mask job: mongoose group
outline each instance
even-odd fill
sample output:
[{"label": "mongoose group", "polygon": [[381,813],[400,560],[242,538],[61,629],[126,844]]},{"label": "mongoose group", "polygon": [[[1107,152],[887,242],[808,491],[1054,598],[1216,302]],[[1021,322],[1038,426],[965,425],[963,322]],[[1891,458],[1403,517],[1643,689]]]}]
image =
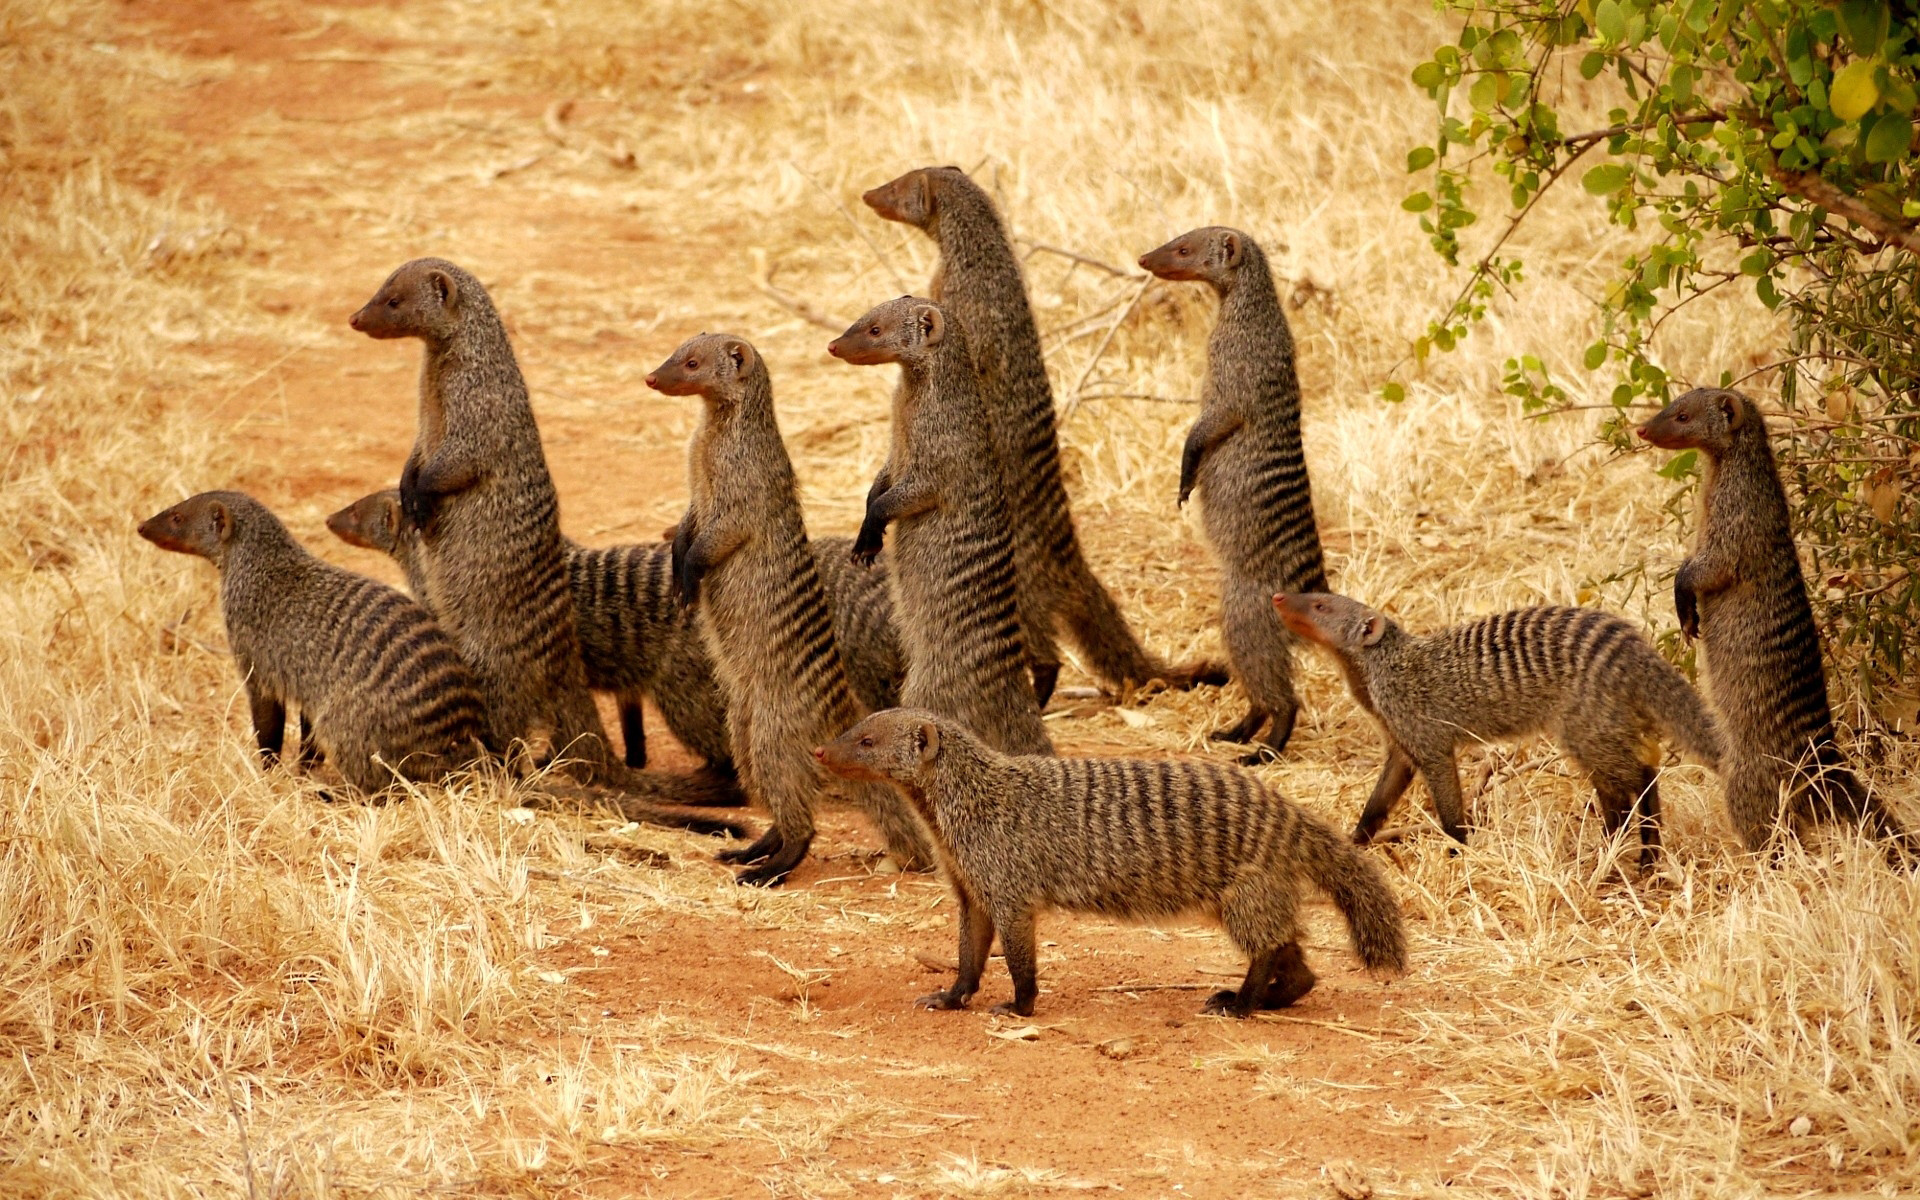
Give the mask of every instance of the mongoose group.
[{"label": "mongoose group", "polygon": [[[1418,636],[1367,604],[1331,593],[1308,478],[1294,346],[1265,253],[1244,230],[1197,228],[1139,257],[1153,277],[1208,284],[1219,300],[1200,412],[1183,447],[1175,508],[1195,496],[1221,573],[1220,632],[1248,711],[1214,739],[1258,745],[1242,764],[1057,757],[1042,714],[1056,688],[1064,640],[1108,690],[1227,684],[1227,666],[1169,662],[1145,648],[1083,554],[1062,476],[1053,399],[1018,259],[991,195],[956,167],[913,170],[864,194],[876,214],[926,232],[940,255],[929,293],[881,302],[826,347],[846,364],[898,366],[890,442],[854,537],[810,538],[776,413],[770,366],[745,337],[693,336],[646,376],[649,388],[699,400],[684,515],[660,544],[588,548],[566,539],[537,427],[506,327],[477,277],[440,258],[406,262],[350,320],[364,335],[423,342],[416,438],[393,487],[361,498],[327,519],[337,536],[393,557],[412,596],[319,561],[263,506],[238,492],[203,492],[147,520],[139,533],[160,547],[209,558],[219,570],[222,611],[265,766],[282,758],[290,703],[297,709],[302,768],[327,767],[367,797],[494,763],[643,820],[738,836],[740,825],[695,805],[758,804],[773,818],[761,837],[721,854],[748,884],[778,885],[806,858],[821,803],[846,803],[865,815],[900,869],[942,868],[959,907],[958,979],[920,1004],[962,1008],[977,991],[996,934],[1014,982],[1010,1011],[1031,1014],[1037,993],[1034,918],[1045,907],[1143,918],[1206,911],[1249,957],[1244,982],[1205,1007],[1238,1016],[1299,1001],[1316,983],[1299,945],[1299,893],[1309,883],[1333,899],[1367,970],[1403,972],[1408,951],[1397,900],[1365,851],[1416,774],[1425,779],[1444,832],[1464,844],[1470,824],[1454,766],[1460,744],[1549,732],[1592,782],[1608,834],[1629,830],[1646,870],[1660,850],[1656,746],[1662,740],[1721,774],[1735,831],[1755,851],[1808,820],[1845,817],[1911,852],[1891,811],[1847,769],[1828,707],[1820,650],[1762,414],[1738,392],[1700,389],[1679,398],[1639,431],[1654,445],[1707,455],[1698,541],[1674,581],[1681,629],[1704,647],[1711,707],[1628,621],[1590,608],[1531,607]],[[1297,642],[1329,652],[1385,739],[1385,762],[1350,838],[1339,838],[1245,768],[1285,752],[1301,709],[1292,656]],[[646,701],[703,766],[691,775],[648,769]],[[603,728],[593,693],[610,693],[620,715],[621,757]]]}]

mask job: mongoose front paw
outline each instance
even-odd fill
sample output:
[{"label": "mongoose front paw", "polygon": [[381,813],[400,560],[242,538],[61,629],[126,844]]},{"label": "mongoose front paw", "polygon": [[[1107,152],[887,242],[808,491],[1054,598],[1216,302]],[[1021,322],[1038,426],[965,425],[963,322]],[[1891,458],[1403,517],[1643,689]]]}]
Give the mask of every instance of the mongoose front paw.
[{"label": "mongoose front paw", "polygon": [[1016,1000],[994,1005],[990,1010],[991,1014],[1001,1015],[1029,1017],[1033,1014],[1034,1005],[1032,1001],[1023,1002]]},{"label": "mongoose front paw", "polygon": [[884,535],[882,529],[864,523],[851,549],[851,558],[854,563],[863,566],[871,566],[883,547]]},{"label": "mongoose front paw", "polygon": [[921,1009],[945,1011],[965,1009],[970,996],[962,995],[950,990],[931,993],[917,998],[914,1003],[915,1007]]},{"label": "mongoose front paw", "polygon": [[736,875],[736,883],[742,886],[776,887],[783,883],[792,870],[792,866],[769,861],[749,868]]}]

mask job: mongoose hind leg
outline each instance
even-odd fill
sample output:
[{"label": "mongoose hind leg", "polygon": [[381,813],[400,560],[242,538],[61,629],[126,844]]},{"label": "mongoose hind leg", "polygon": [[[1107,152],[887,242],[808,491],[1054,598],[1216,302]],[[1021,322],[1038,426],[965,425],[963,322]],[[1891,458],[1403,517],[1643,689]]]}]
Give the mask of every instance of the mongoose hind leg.
[{"label": "mongoose hind leg", "polygon": [[753,866],[736,877],[744,885],[776,886],[805,858],[815,833],[811,804],[825,782],[809,750],[792,745],[779,720],[761,712],[746,724],[747,738],[735,745],[746,747],[745,761],[751,763],[751,777],[772,816],[772,827],[755,845],[777,838]]},{"label": "mongoose hind leg", "polygon": [[1368,844],[1384,823],[1413,780],[1416,768],[1412,759],[1396,744],[1390,742],[1387,749],[1387,758],[1352,835],[1353,842],[1358,845]]},{"label": "mongoose hind leg", "polygon": [[998,929],[1005,959],[1014,987],[1014,999],[992,1007],[993,1014],[1032,1016],[1038,992],[1034,928],[1035,914],[1031,908],[1017,909],[1010,905],[997,905],[991,912],[993,926]]},{"label": "mongoose hind leg", "polygon": [[638,695],[623,693],[619,698],[619,713],[623,743],[624,759],[627,766],[637,769],[647,766],[647,750],[643,708]]},{"label": "mongoose hind leg", "polygon": [[995,932],[993,923],[984,905],[970,895],[966,888],[955,879],[955,890],[959,908],[959,938],[958,971],[954,984],[950,988],[923,996],[915,1000],[916,1007],[934,1010],[961,1010],[979,989]]},{"label": "mongoose hind leg", "polygon": [[894,788],[884,784],[851,783],[843,789],[856,806],[863,811],[881,835],[888,855],[901,871],[929,871],[935,862],[933,851],[923,827]]},{"label": "mongoose hind leg", "polygon": [[1273,971],[1261,1004],[1262,1009],[1273,1010],[1290,1007],[1312,991],[1318,978],[1306,963],[1298,942],[1294,941],[1282,946],[1276,955]]},{"label": "mongoose hind leg", "polygon": [[300,739],[298,756],[296,765],[298,772],[307,773],[318,767],[323,758],[322,750],[315,738],[311,721],[303,705],[299,720],[300,730]]},{"label": "mongoose hind leg", "polygon": [[1257,1009],[1261,1007],[1279,954],[1278,950],[1264,950],[1251,953],[1248,970],[1239,990],[1218,990],[1208,998],[1202,1009],[1203,1014],[1228,1015],[1242,1019],[1249,1017]]},{"label": "mongoose hind leg", "polygon": [[1586,772],[1595,789],[1605,831],[1611,839],[1626,825],[1639,839],[1638,866],[1643,871],[1653,868],[1659,852],[1657,773],[1635,757],[1625,723],[1583,717],[1580,726],[1565,729],[1560,737],[1564,748]]},{"label": "mongoose hind leg", "polygon": [[1248,711],[1236,724],[1208,733],[1208,740],[1234,744],[1243,744],[1253,739],[1267,723],[1270,714],[1256,702],[1251,704]]},{"label": "mongoose hind leg", "polygon": [[1055,690],[1062,665],[1057,661],[1042,661],[1034,660],[1029,663],[1036,703],[1039,707],[1044,709]]},{"label": "mongoose hind leg", "polygon": [[[1222,604],[1223,637],[1235,677],[1239,679],[1252,705],[1273,718],[1261,748],[1248,762],[1257,763],[1282,753],[1290,738],[1299,709],[1293,678],[1293,637],[1281,623],[1272,603],[1273,588],[1247,580],[1230,580]],[[1250,740],[1259,727],[1247,728],[1254,718],[1251,711],[1239,728],[1245,732],[1244,740]]]},{"label": "mongoose hind leg", "polygon": [[1464,803],[1458,779],[1457,766],[1452,749],[1441,753],[1433,753],[1415,760],[1415,764],[1427,784],[1441,825],[1447,835],[1463,846],[1467,843],[1467,833],[1464,824]]},{"label": "mongoose hind leg", "polygon": [[249,678],[246,685],[252,722],[254,729],[257,749],[264,769],[273,769],[279,762],[284,742],[286,716],[284,704],[279,698],[269,694]]},{"label": "mongoose hind leg", "polygon": [[1239,764],[1245,766],[1254,766],[1277,761],[1287,745],[1296,724],[1299,710],[1297,704],[1284,710],[1275,712],[1267,735],[1261,739],[1259,748],[1241,758]]}]

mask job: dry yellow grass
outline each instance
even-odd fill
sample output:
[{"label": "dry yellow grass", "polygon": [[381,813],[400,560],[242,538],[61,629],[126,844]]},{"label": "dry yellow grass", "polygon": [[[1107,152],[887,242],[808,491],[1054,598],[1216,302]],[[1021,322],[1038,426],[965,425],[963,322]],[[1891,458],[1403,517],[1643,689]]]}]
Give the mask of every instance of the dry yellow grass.
[{"label": "dry yellow grass", "polygon": [[[198,488],[255,477],[320,550],[317,515],[351,498],[287,486],[298,465],[249,458],[248,430],[300,420],[260,396],[289,349],[340,335],[258,303],[264,293],[371,289],[378,270],[344,281],[184,187],[218,150],[311,188],[309,220],[351,233],[355,263],[443,252],[481,269],[516,328],[541,417],[603,430],[599,469],[678,452],[692,412],[642,399],[639,376],[690,331],[733,327],[766,353],[815,527],[848,531],[884,444],[887,380],[829,364],[813,314],[842,318],[926,279],[930,247],[858,209],[857,190],[925,161],[957,161],[992,182],[1023,246],[1065,424],[1070,486],[1094,562],[1156,647],[1179,654],[1212,646],[1212,573],[1171,496],[1212,305],[1193,289],[1140,289],[1132,256],[1191,225],[1225,221],[1254,231],[1286,278],[1307,392],[1308,448],[1336,583],[1421,627],[1518,604],[1595,597],[1660,630],[1672,622],[1661,588],[1598,584],[1641,556],[1660,567],[1680,556],[1648,458],[1608,459],[1582,416],[1527,423],[1497,390],[1504,357],[1545,347],[1559,369],[1585,344],[1611,241],[1597,211],[1565,202],[1529,234],[1530,287],[1388,407],[1372,391],[1454,286],[1402,212],[1402,156],[1431,119],[1404,77],[1444,29],[1419,3],[1367,13],[1243,0],[954,6],[848,3],[820,13],[767,1],[533,6],[479,0],[378,8],[263,8],[312,32],[315,59],[373,56],[365,114],[330,126],[334,159],[271,159],[298,112],[267,109],[241,120],[232,147],[199,146],[167,123],[190,89],[258,64],[164,51],[121,11],[75,3],[0,6],[0,645],[0,1194],[86,1196],[556,1194],[618,1149],[769,1150],[775,1194],[1010,1194],[1156,1182],[1106,1162],[984,1161],[959,1143],[914,1144],[946,1118],[877,1100],[871,1074],[948,1068],[806,1040],[811,964],[746,1037],[716,1013],[663,1009],[596,1036],[552,948],[677,917],[750,930],[830,929],[866,974],[904,969],[876,945],[936,909],[937,886],[905,881],[884,911],[850,912],[826,887],[765,895],[734,890],[694,838],[643,829],[614,835],[677,869],[629,868],[585,848],[594,821],[523,817],[498,779],[473,778],[377,810],[321,804],[314,786],[255,770],[206,571],[138,543],[132,521]],[[1393,1052],[1435,1073],[1446,1104],[1370,1117],[1460,1132],[1452,1189],[1525,1196],[1710,1195],[1920,1186],[1920,890],[1850,838],[1832,836],[1764,871],[1736,852],[1706,772],[1667,773],[1669,859],[1657,881],[1623,885],[1576,778],[1543,746],[1487,751],[1474,848],[1456,859],[1429,830],[1386,850],[1415,928],[1416,980],[1444,1000],[1406,1008]],[[1318,662],[1296,748],[1267,777],[1337,823],[1349,821],[1375,769],[1374,733]],[[1061,743],[1207,754],[1203,733],[1237,715],[1234,696],[1201,691],[1055,721]],[[1749,362],[1779,337],[1766,317],[1730,300],[1662,333],[1671,366],[1702,377]],[[1226,1030],[1194,1086],[1236,1087],[1310,1110],[1330,1103],[1257,1028]],[[664,485],[625,509],[583,486],[566,494],[570,525],[593,540],[645,537],[675,515],[679,490]],[[526,243],[566,236],[532,214],[633,223],[653,246],[630,276],[600,243],[538,263]],[[1908,741],[1876,745],[1868,776],[1914,816],[1920,752]],[[837,1171],[824,1149],[851,1140],[894,1146],[889,1174]],[[1375,1194],[1435,1194],[1438,1178],[1376,1163]],[[570,108],[462,107],[489,88]],[[340,169],[385,157],[384,178]],[[632,344],[590,349],[608,327]],[[804,1063],[804,1083],[764,1064]]]}]

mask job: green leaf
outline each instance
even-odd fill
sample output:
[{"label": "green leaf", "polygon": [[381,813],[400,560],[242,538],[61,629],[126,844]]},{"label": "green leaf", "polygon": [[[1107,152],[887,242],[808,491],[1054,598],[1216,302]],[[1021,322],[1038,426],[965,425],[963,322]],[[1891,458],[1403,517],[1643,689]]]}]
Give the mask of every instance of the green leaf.
[{"label": "green leaf", "polygon": [[1874,78],[1875,62],[1866,58],[1851,63],[1834,78],[1829,93],[1829,107],[1834,115],[1844,121],[1856,121],[1872,109],[1879,99],[1879,90]]},{"label": "green leaf", "polygon": [[1659,476],[1672,480],[1676,480],[1688,477],[1694,474],[1697,468],[1698,450],[1689,449],[1678,454],[1666,464],[1656,471]]},{"label": "green leaf", "polygon": [[1583,357],[1583,364],[1587,370],[1595,370],[1602,366],[1606,360],[1609,348],[1605,342],[1596,342],[1587,348]]},{"label": "green leaf", "polygon": [[1579,65],[1579,71],[1583,79],[1592,80],[1604,69],[1607,60],[1605,55],[1598,51],[1591,51],[1583,56]]},{"label": "green leaf", "polygon": [[1412,82],[1423,89],[1431,89],[1439,86],[1444,80],[1445,76],[1442,67],[1436,62],[1428,61],[1420,64],[1414,68],[1411,74]]},{"label": "green leaf", "polygon": [[1594,8],[1594,18],[1595,24],[1604,39],[1609,43],[1618,44],[1625,40],[1627,29],[1627,18],[1620,4],[1615,0],[1601,0]]},{"label": "green leaf", "polygon": [[1885,113],[1876,120],[1864,139],[1864,155],[1868,163],[1893,163],[1905,157],[1912,140],[1913,126],[1909,118],[1893,113]]},{"label": "green leaf", "polygon": [[1391,403],[1399,403],[1405,400],[1405,390],[1403,385],[1396,381],[1390,381],[1381,388],[1381,398],[1385,401]]},{"label": "green leaf", "polygon": [[1431,165],[1436,160],[1436,153],[1433,147],[1427,146],[1419,146],[1409,152],[1407,160],[1407,169],[1409,173],[1421,170]]},{"label": "green leaf", "polygon": [[1502,76],[1496,73],[1483,74],[1476,78],[1469,91],[1469,99],[1475,111],[1484,112],[1493,108],[1498,101]]},{"label": "green leaf", "polygon": [[1423,191],[1410,195],[1403,200],[1401,205],[1404,210],[1410,212],[1423,212],[1433,208],[1433,199],[1430,193]]},{"label": "green leaf", "polygon": [[1856,53],[1864,56],[1878,53],[1887,35],[1889,27],[1889,6],[1882,0],[1847,0],[1839,9],[1840,20]]},{"label": "green leaf", "polygon": [[1773,252],[1765,247],[1758,247],[1743,257],[1740,263],[1740,269],[1743,274],[1753,277],[1764,275],[1772,265],[1774,260]]},{"label": "green leaf", "polygon": [[1610,195],[1623,189],[1631,181],[1631,171],[1623,165],[1610,163],[1600,165],[1588,170],[1582,177],[1582,187],[1589,193],[1597,196]]}]

